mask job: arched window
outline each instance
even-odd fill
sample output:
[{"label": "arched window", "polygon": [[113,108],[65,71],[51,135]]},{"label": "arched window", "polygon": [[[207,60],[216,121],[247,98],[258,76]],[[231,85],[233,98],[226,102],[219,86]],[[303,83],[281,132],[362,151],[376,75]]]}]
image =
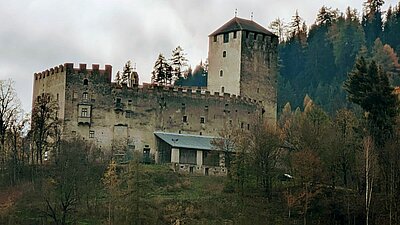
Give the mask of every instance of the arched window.
[{"label": "arched window", "polygon": [[83,84],[84,85],[88,85],[88,79],[84,79]]},{"label": "arched window", "polygon": [[222,85],[221,89],[221,93],[224,93],[224,87]]},{"label": "arched window", "polygon": [[223,51],[223,56],[225,59],[226,55],[226,51]]}]

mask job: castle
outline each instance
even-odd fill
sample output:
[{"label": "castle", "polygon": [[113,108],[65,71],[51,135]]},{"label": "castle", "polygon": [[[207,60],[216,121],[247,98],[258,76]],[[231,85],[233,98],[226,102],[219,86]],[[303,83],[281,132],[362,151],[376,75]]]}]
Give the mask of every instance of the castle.
[{"label": "castle", "polygon": [[[76,69],[72,63],[66,63],[39,73],[34,73],[33,102],[44,93],[49,93],[59,106],[58,117],[63,122],[62,127],[63,139],[78,137],[96,144],[103,151],[116,151],[121,148],[154,153],[156,162],[165,163],[174,163],[183,170],[195,171],[208,174],[209,166],[204,166],[211,156],[212,149],[208,147],[211,138],[218,136],[219,131],[228,127],[236,127],[242,129],[250,129],[252,117],[261,116],[272,123],[276,123],[276,109],[277,52],[278,38],[263,27],[251,20],[235,17],[209,35],[209,50],[208,55],[209,65],[207,90],[172,87],[165,87],[146,85],[129,87],[125,85],[120,86],[111,81],[112,67],[106,64],[103,70],[96,63],[89,68],[83,63]],[[223,159],[218,162],[210,162],[217,172],[224,173]],[[184,140],[195,144],[183,145]],[[218,152],[217,158],[222,159],[222,155]]]}]

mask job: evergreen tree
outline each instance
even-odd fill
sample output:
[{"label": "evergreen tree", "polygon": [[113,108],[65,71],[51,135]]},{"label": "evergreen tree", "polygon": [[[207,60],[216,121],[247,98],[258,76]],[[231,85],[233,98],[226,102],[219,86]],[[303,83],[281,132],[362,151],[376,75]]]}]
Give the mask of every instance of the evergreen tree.
[{"label": "evergreen tree", "polygon": [[382,30],[383,26],[382,17],[381,7],[384,3],[384,1],[382,0],[367,0],[364,4],[364,11],[362,23],[364,30],[366,38],[367,48],[371,48],[375,40],[379,37],[381,37]]},{"label": "evergreen tree", "polygon": [[367,120],[368,124],[367,128],[373,139],[376,146],[380,147],[384,146],[386,140],[392,136],[395,123],[395,119],[397,115],[397,98],[393,92],[393,88],[391,87],[386,73],[373,61],[369,63],[362,57],[357,60],[355,67],[348,77],[345,83],[345,89],[348,93],[348,100],[358,105],[365,111],[365,116]]},{"label": "evergreen tree", "polygon": [[171,70],[172,74],[174,80],[178,79],[181,77],[182,77],[184,71],[187,66],[187,60],[184,53],[183,54],[183,49],[179,46],[172,51],[171,66],[172,66]]},{"label": "evergreen tree", "polygon": [[172,68],[168,63],[163,55],[160,53],[155,63],[153,72],[151,73],[153,74],[151,80],[152,78],[152,83],[155,83],[161,85],[166,85],[169,83],[171,83],[172,73],[171,68]]},{"label": "evergreen tree", "polygon": [[116,83],[118,84],[116,85],[121,85],[122,80],[121,73],[120,71],[117,71],[114,81]]},{"label": "evergreen tree", "polygon": [[317,16],[316,24],[319,25],[323,24],[328,26],[332,25],[332,24],[338,17],[338,10],[332,10],[331,8],[324,6],[319,10],[319,12]]},{"label": "evergreen tree", "polygon": [[281,42],[285,40],[285,36],[287,32],[287,27],[284,22],[283,20],[278,17],[270,23],[269,28],[274,34],[278,36],[279,40],[279,42]]},{"label": "evergreen tree", "polygon": [[384,43],[386,43],[393,47],[395,51],[396,51],[399,56],[400,52],[400,36],[399,38],[400,30],[400,4],[393,8],[389,8],[386,14],[386,19],[384,24],[383,39]]},{"label": "evergreen tree", "polygon": [[364,31],[357,16],[357,11],[347,8],[346,13],[346,17],[340,16],[336,22],[329,28],[328,36],[333,45],[333,51],[335,59],[336,68],[338,72],[337,74],[344,80],[347,74],[352,68],[356,59],[357,54],[365,43]]},{"label": "evergreen tree", "polygon": [[383,45],[383,44],[379,38],[375,40],[374,45],[372,49],[372,58],[377,64],[381,66],[384,71],[385,71],[389,74],[393,82],[393,78],[398,81],[398,71],[400,71],[400,67],[398,58],[396,54],[392,48],[388,45]]},{"label": "evergreen tree", "polygon": [[122,74],[121,81],[122,84],[127,84],[125,85],[130,86],[130,82],[128,81],[130,81],[132,77],[133,71],[132,65],[130,59],[124,66]]}]

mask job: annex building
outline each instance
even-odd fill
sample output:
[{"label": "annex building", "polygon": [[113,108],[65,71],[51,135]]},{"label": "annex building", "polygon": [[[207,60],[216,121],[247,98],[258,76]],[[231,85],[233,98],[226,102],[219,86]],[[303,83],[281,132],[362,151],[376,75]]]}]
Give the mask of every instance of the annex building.
[{"label": "annex building", "polygon": [[34,74],[33,103],[44,93],[49,93],[59,106],[58,115],[62,122],[63,139],[78,137],[93,143],[104,152],[112,154],[134,150],[153,155],[157,163],[173,163],[176,169],[194,173],[222,175],[226,173],[223,161],[223,154],[215,149],[211,143],[221,130],[232,128],[249,129],[253,117],[262,117],[272,123],[276,123],[277,111],[276,99],[277,65],[277,53],[278,37],[254,21],[235,17],[209,35],[209,46],[208,57],[209,65],[207,89],[153,86],[149,85],[118,85],[112,81],[112,66],[106,65],[102,68],[96,64],[92,64],[90,69],[86,64],[75,65],[69,62]]}]

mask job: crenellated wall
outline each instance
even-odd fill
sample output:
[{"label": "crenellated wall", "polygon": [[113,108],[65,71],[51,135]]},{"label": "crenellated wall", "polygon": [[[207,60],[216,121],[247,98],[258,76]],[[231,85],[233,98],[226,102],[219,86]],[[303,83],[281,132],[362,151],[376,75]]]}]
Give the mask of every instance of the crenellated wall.
[{"label": "crenellated wall", "polygon": [[[85,64],[80,64],[76,69],[70,62],[49,70],[49,76],[46,72],[34,74],[35,79],[34,98],[44,92],[59,94],[59,105],[63,110],[62,119],[64,120],[63,133],[64,138],[69,138],[77,136],[94,143],[102,149],[105,154],[125,148],[142,150],[147,145],[155,153],[155,144],[154,131],[160,131],[218,136],[219,132],[227,127],[236,127],[244,129],[249,129],[252,118],[261,115],[262,107],[261,102],[245,97],[228,94],[213,93],[209,91],[147,85],[134,87],[120,86],[111,82],[112,67],[107,65],[102,71],[97,64],[92,65],[92,69],[88,69]],[[40,90],[44,83],[45,88]]]}]

